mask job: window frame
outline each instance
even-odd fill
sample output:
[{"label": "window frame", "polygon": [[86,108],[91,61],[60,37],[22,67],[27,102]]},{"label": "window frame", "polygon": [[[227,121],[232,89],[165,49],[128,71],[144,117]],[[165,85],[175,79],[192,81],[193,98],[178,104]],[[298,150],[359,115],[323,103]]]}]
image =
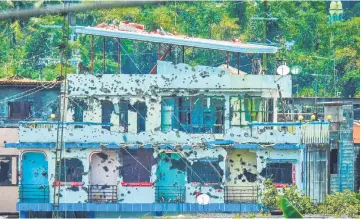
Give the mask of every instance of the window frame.
[{"label": "window frame", "polygon": [[[0,187],[5,186],[18,186],[19,184],[18,176],[19,176],[18,170],[19,160],[19,156],[17,155],[0,155],[0,163],[1,161],[1,160],[5,160],[7,158],[8,159],[10,164],[9,166],[8,175],[10,175],[10,183],[3,183],[5,184],[0,183]],[[12,168],[14,159],[16,163],[15,168],[16,169]],[[15,179],[15,183],[11,180],[14,178]],[[6,158],[5,159],[1,159],[4,158]],[[15,177],[12,176],[16,175],[15,176]]]},{"label": "window frame", "polygon": [[[151,180],[152,180],[152,175],[151,172],[152,172],[152,167],[155,160],[154,160],[153,153],[154,153],[154,150],[153,149],[139,148],[135,150],[125,149],[125,148],[123,148],[120,150],[119,156],[120,156],[121,166],[118,174],[120,178],[122,178],[122,183],[125,183],[125,184],[133,184],[133,183],[151,183]],[[145,153],[146,152],[150,154],[147,154],[149,156],[150,160],[147,160],[148,162],[142,162],[142,160],[144,161],[144,159],[138,159],[139,158],[139,153]],[[130,172],[130,173],[136,173],[137,180],[135,181],[134,180],[128,180],[128,178],[127,177],[132,174],[128,174]],[[146,171],[142,168],[147,167],[148,168],[147,175],[143,175],[138,173],[142,173],[142,172],[137,171],[138,169],[143,171]],[[135,163],[135,165],[132,165],[132,163],[128,162],[127,163],[124,162],[125,161],[125,157],[127,157],[127,159],[134,160]],[[142,179],[141,177],[147,178],[147,180],[139,180]],[[130,171],[125,174],[124,170]],[[137,161],[138,161],[143,164],[141,165]],[[149,167],[147,167],[147,164],[149,164]],[[134,160],[134,158],[138,160]],[[129,155],[129,152],[131,155]],[[125,150],[127,150],[126,152]],[[129,164],[130,166],[128,166]]]},{"label": "window frame", "polygon": [[[207,184],[221,184],[223,181],[224,172],[219,165],[219,161],[211,158],[207,159],[208,158],[205,158],[194,160],[193,164],[187,166],[187,173],[186,171],[187,177],[187,182],[190,183],[203,183],[203,182]],[[192,166],[198,163],[206,165],[207,166],[201,166],[196,168]],[[218,180],[210,180],[210,175],[214,178],[218,178]],[[212,173],[205,171],[209,168],[212,172]],[[222,176],[221,178],[218,174],[219,172]],[[200,181],[199,177],[204,181]],[[194,170],[196,170],[201,170],[198,172]],[[193,180],[193,179],[197,179],[198,180]],[[217,169],[218,173],[216,171]]]},{"label": "window frame", "polygon": [[[174,97],[170,96],[163,96],[161,106],[161,115],[162,120],[161,123],[162,131],[166,132],[170,130],[177,130],[188,133],[193,134],[224,134],[225,130],[225,106],[226,100],[224,96],[209,95],[196,95],[194,96],[178,96]],[[170,113],[164,108],[170,106],[166,102],[167,99],[174,101],[174,105],[170,105],[173,107],[172,113],[171,124],[167,124],[163,126],[164,123],[163,118],[164,113]],[[206,124],[207,120],[211,122],[211,124]],[[209,107],[206,106],[209,98]],[[216,102],[217,100],[222,102],[218,103]],[[214,115],[214,121],[212,119]],[[207,119],[208,116],[211,119]],[[196,124],[195,121],[199,121]],[[200,101],[200,103],[196,102]]]},{"label": "window frame", "polygon": [[[273,180],[271,181],[275,184],[293,185],[294,184],[293,173],[293,169],[294,163],[288,162],[268,162],[266,163],[265,172],[265,176],[263,177],[268,178]],[[275,181],[276,177],[272,178],[273,177],[269,177],[269,175],[267,171],[268,165],[272,165],[270,164],[276,164],[280,165],[282,164],[286,164],[290,165],[290,171],[289,169],[290,176],[289,174],[290,179],[285,182],[277,182]],[[283,171],[286,171],[286,173],[288,172],[287,168],[282,168],[282,172],[279,173],[282,174],[283,174]],[[275,169],[274,167],[271,169]],[[280,167],[279,169],[281,169]]]},{"label": "window frame", "polygon": [[[273,122],[273,118],[274,112],[273,110],[274,106],[273,98],[266,98],[259,96],[252,96],[246,95],[244,96],[230,96],[229,99],[229,120],[230,128],[235,127],[242,127],[246,126],[250,123],[255,122],[263,122],[261,123]],[[243,105],[247,104],[244,102],[242,103],[242,100],[245,101],[251,100],[251,111],[242,110],[242,104],[245,104]],[[233,110],[232,99],[235,98],[239,103],[239,110]],[[239,119],[236,121],[240,123],[238,124],[232,124],[232,120],[234,117],[235,112],[239,114]],[[267,106],[262,110],[260,110],[260,106],[262,102],[263,104],[267,103]],[[252,102],[257,100],[259,101],[258,106],[258,112],[257,110],[257,106],[253,107],[253,105],[257,102]],[[258,117],[261,112],[262,117],[262,121],[258,121],[257,117]],[[254,120],[252,119],[252,115],[253,113],[257,114],[255,115],[256,119]],[[242,113],[245,113],[245,119],[243,122],[242,117]],[[247,119],[247,113],[251,119],[249,122]],[[267,115],[268,119],[264,119],[264,115]]]},{"label": "window frame", "polygon": [[[20,101],[7,102],[8,110],[8,119],[19,120],[26,119],[32,116],[32,103],[31,101],[27,101],[19,100]],[[13,112],[15,108],[14,106],[15,104],[19,104],[19,112],[17,113]],[[28,109],[28,113],[26,115],[21,112],[22,107],[23,109],[27,108]],[[29,105],[26,107],[27,103]],[[14,115],[11,115],[15,113],[15,117]]]}]

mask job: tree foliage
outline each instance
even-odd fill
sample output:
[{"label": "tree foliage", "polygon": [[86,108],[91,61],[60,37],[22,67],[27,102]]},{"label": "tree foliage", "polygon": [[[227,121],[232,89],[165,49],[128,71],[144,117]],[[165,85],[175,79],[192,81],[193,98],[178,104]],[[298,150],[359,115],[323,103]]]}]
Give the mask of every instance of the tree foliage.
[{"label": "tree foliage", "polygon": [[[340,93],[345,97],[359,96],[360,43],[359,2],[351,3],[345,11],[345,21],[330,25],[328,21],[328,12],[329,2],[313,1],[278,1],[206,2],[202,1],[188,2],[179,2],[175,1],[136,7],[108,9],[75,14],[76,25],[93,26],[103,22],[118,24],[122,20],[145,24],[148,31],[162,28],[167,31],[197,37],[225,40],[237,38],[244,42],[271,42],[279,44],[280,50],[276,55],[267,55],[267,70],[270,74],[274,73],[277,66],[276,58],[286,60],[287,65],[292,66],[299,65],[303,69],[301,74],[293,76],[293,83],[299,91],[299,96],[334,96]],[[60,74],[56,61],[44,62],[44,58],[60,58],[59,46],[62,40],[61,28],[50,28],[45,25],[63,25],[63,16],[46,16],[39,18],[32,18],[28,20],[9,20],[0,22],[0,77],[6,77],[16,74],[31,78],[51,80]],[[158,46],[150,43],[121,40],[122,64],[121,73],[139,73],[146,74],[151,70],[157,58]],[[220,51],[212,51],[201,49],[194,48],[186,50],[185,61],[192,65],[203,65],[218,66],[225,63],[225,53]],[[75,42],[69,44],[68,60],[79,52],[83,64],[90,67],[90,36],[79,35]],[[61,4],[60,2],[46,0],[32,1],[13,1],[9,0],[0,3],[1,10],[12,10],[35,7],[42,7],[52,4]],[[117,49],[118,43],[115,39],[107,38],[106,45],[106,73],[117,73]],[[94,70],[99,73],[103,72],[102,65],[102,37],[95,37],[95,63]],[[241,71],[250,72],[250,57],[246,55],[241,55]],[[176,62],[180,62],[181,58],[180,48],[172,48],[172,55],[165,60]],[[230,66],[236,66],[238,56],[230,55]],[[277,20],[260,21],[252,18],[271,17]],[[263,57],[255,53],[255,57]],[[81,3],[87,4],[88,0]]]}]

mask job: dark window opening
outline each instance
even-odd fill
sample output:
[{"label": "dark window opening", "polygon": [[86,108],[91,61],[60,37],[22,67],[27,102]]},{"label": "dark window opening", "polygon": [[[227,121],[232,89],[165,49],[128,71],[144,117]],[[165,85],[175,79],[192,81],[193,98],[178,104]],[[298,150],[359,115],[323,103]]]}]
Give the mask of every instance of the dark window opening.
[{"label": "dark window opening", "polygon": [[[76,101],[73,101],[74,112],[73,117],[74,122],[83,122],[84,118],[84,111],[86,108],[86,103],[85,105],[84,101],[78,100],[74,100]],[[77,125],[76,124],[75,128],[80,128],[83,126]]]},{"label": "dark window opening", "polygon": [[191,97],[167,97],[162,99],[162,131],[165,132],[172,130],[180,130],[184,132],[191,133],[223,133],[224,127],[223,128],[224,120],[224,107],[225,101],[223,97],[216,97],[196,96]]},{"label": "dark window opening", "polygon": [[273,122],[273,99],[269,99],[258,97],[230,97],[231,104],[230,111],[230,116],[231,126],[239,126],[246,125],[250,122]]},{"label": "dark window opening", "polygon": [[62,159],[61,162],[61,182],[82,182],[82,177],[84,173],[84,167],[81,160],[80,160],[76,158],[68,158],[66,159]]},{"label": "dark window opening", "polygon": [[[110,124],[111,119],[111,115],[114,110],[114,106],[112,102],[107,100],[103,100],[102,102],[101,100],[102,114],[102,123],[105,124]],[[109,130],[110,130],[110,126],[103,126],[102,128]]]},{"label": "dark window opening", "polygon": [[114,111],[115,109],[115,113],[119,115],[119,121],[120,131],[123,132],[128,132],[128,117],[129,101],[126,101],[122,100],[116,105],[115,106]]},{"label": "dark window opening", "polygon": [[287,184],[291,184],[293,183],[292,176],[292,163],[267,163],[266,168],[262,170],[261,174],[263,177],[272,179],[273,183]]},{"label": "dark window opening", "polygon": [[195,161],[191,166],[191,168],[187,168],[187,178],[189,183],[194,182],[203,183],[201,182],[210,183],[222,183],[223,171],[219,166],[218,162],[212,161],[202,160],[198,160],[200,161]]},{"label": "dark window opening", "polygon": [[133,105],[133,109],[136,111],[137,115],[137,133],[142,132],[146,130],[146,121],[147,111],[147,107],[145,103],[146,102],[137,102]]},{"label": "dark window opening", "polygon": [[11,164],[12,166],[11,157],[0,157],[0,185],[4,186],[5,185],[11,185],[12,183],[12,171]]},{"label": "dark window opening", "polygon": [[9,114],[9,118],[12,119],[26,119],[30,117],[31,115],[31,102],[21,101],[19,102],[9,102],[8,104]]},{"label": "dark window opening", "polygon": [[330,154],[330,174],[337,174],[338,172],[338,149],[331,149]]},{"label": "dark window opening", "polygon": [[122,166],[119,173],[121,178],[123,176],[123,182],[128,182],[132,183],[139,182],[150,182],[151,175],[151,171],[153,159],[153,150],[147,149],[130,150],[122,149],[121,152],[120,159],[122,162]]}]

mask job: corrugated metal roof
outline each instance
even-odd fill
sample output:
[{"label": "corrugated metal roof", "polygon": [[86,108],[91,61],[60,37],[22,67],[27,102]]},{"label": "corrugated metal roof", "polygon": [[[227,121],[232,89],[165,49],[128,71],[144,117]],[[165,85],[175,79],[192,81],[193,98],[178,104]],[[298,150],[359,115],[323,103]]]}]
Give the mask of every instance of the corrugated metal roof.
[{"label": "corrugated metal roof", "polygon": [[112,25],[101,24],[95,27],[88,27],[76,28],[77,33],[100,36],[121,38],[142,41],[175,45],[180,45],[189,47],[193,47],[224,51],[244,53],[276,53],[278,49],[277,47],[244,43],[236,40],[230,41],[223,41],[207,39],[195,38],[187,36],[182,36],[175,34],[171,34],[164,31],[160,31],[148,32],[144,31],[144,26],[137,24],[126,24],[122,23],[118,26]]}]

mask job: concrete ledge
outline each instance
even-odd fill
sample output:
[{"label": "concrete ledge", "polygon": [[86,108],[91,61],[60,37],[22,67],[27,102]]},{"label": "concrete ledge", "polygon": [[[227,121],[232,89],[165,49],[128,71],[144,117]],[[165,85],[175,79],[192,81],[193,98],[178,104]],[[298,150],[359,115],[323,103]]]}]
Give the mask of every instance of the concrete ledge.
[{"label": "concrete ledge", "polygon": [[[71,211],[114,212],[159,212],[163,211],[172,212],[237,212],[259,212],[261,209],[261,204],[255,203],[213,203],[206,205],[201,205],[194,203],[159,203],[139,204],[117,203],[61,203],[59,207],[59,211]],[[52,203],[17,203],[17,211],[52,211]]]}]

